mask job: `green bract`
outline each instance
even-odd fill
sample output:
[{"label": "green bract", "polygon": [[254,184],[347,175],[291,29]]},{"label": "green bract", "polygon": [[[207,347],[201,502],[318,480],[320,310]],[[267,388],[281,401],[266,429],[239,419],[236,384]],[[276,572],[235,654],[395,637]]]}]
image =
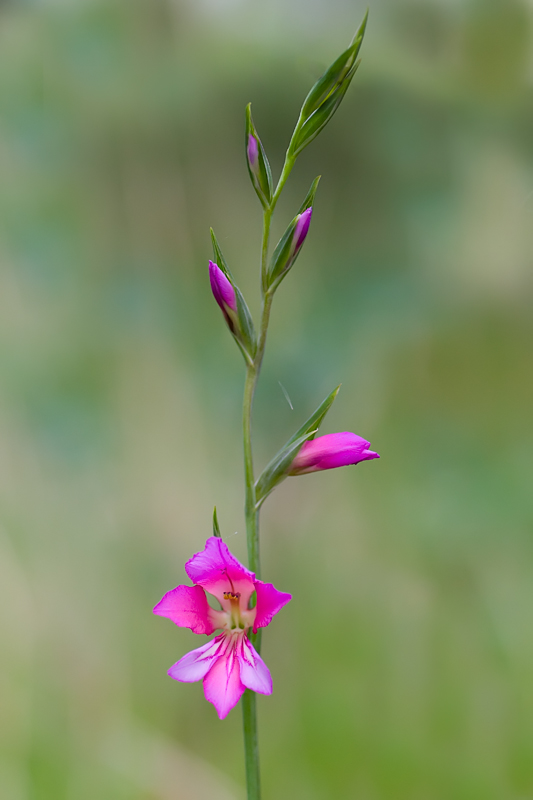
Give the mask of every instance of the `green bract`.
[{"label": "green bract", "polygon": [[220,530],[217,515],[216,505],[214,508],[213,515],[213,535],[218,538],[222,538]]},{"label": "green bract", "polygon": [[312,141],[329,121],[339,106],[360,63],[356,59],[362,44],[368,17],[368,10],[361,25],[348,49],[341,54],[321,77],[312,88],[303,104],[298,122],[289,146],[288,154],[294,158]]},{"label": "green bract", "polygon": [[256,505],[258,508],[274,488],[286,477],[289,467],[304,443],[314,438],[324,418],[334,401],[340,389],[340,385],[335,388],[315,411],[285,444],[268,465],[255,483]]}]

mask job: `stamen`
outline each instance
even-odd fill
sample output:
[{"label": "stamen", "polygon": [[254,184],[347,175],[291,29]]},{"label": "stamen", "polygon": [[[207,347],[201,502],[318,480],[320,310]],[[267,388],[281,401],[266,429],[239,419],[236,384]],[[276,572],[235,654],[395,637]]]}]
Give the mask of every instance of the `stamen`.
[{"label": "stamen", "polygon": [[230,592],[224,592],[223,597],[227,600],[238,600],[240,597],[240,593]]}]

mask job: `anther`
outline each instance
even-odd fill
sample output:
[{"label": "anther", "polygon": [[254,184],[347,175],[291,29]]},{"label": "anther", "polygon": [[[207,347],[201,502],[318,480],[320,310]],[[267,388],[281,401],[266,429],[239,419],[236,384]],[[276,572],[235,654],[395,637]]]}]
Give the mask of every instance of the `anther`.
[{"label": "anther", "polygon": [[240,593],[228,592],[224,592],[223,597],[227,600],[238,600],[240,597]]}]

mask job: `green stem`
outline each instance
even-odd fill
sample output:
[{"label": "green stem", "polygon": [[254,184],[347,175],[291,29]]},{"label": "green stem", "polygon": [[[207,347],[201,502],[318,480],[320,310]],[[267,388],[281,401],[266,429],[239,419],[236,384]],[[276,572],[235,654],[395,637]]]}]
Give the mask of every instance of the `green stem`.
[{"label": "green stem", "polygon": [[[261,256],[261,280],[263,304],[257,349],[252,363],[248,363],[247,367],[243,403],[243,434],[245,485],[245,514],[249,568],[260,578],[259,524],[259,511],[256,506],[255,482],[253,463],[252,438],[252,412],[254,395],[264,356],[273,295],[267,285],[267,264],[271,217],[280,194],[294,164],[294,159],[286,157],[284,167],[270,206],[264,210]],[[242,698],[243,723],[247,793],[248,800],[260,800],[260,783],[256,704],[256,694],[247,689]],[[254,634],[250,634],[250,639],[259,654],[261,649],[261,630]]]},{"label": "green stem", "polygon": [[267,269],[268,249],[271,219],[273,211],[273,207],[267,209],[265,208],[263,222],[263,232],[261,256],[261,277],[262,293],[264,298],[267,291]]},{"label": "green stem", "polygon": [[[243,404],[243,430],[245,481],[245,514],[247,537],[249,567],[260,579],[259,524],[259,512],[256,506],[255,483],[253,464],[252,441],[252,411],[254,394],[264,355],[269,321],[273,296],[268,290],[263,299],[263,306],[261,324],[256,354],[253,363],[247,367]],[[260,637],[257,633],[255,637],[251,636],[258,650],[260,649]]]},{"label": "green stem", "polygon": [[261,795],[260,784],[259,761],[259,753],[257,727],[256,704],[256,693],[246,688],[241,700],[243,713],[243,726],[245,750],[245,767],[247,791],[247,796],[248,800],[260,800]]},{"label": "green stem", "polygon": [[252,443],[251,437],[252,433],[251,426],[253,398],[258,374],[255,363],[247,367],[243,404],[243,432],[244,454],[245,488],[245,513],[249,567],[259,578],[260,570],[258,532],[258,515],[256,510],[254,473],[253,466]]},{"label": "green stem", "polygon": [[[259,579],[260,575],[259,530],[259,512],[256,507],[255,482],[253,464],[252,439],[252,411],[254,394],[264,355],[272,300],[272,294],[265,288],[266,271],[271,214],[271,209],[266,209],[264,215],[262,248],[261,259],[261,269],[263,293],[263,307],[257,348],[253,363],[247,366],[243,404],[243,429],[245,488],[245,513],[249,567]],[[248,800],[260,800],[260,785],[259,758],[255,693],[247,689],[242,699],[243,723],[247,793]],[[250,639],[259,653],[261,648],[261,630],[254,634],[250,634]]]},{"label": "green stem", "polygon": [[270,213],[272,214],[276,205],[282,190],[291,172],[295,162],[295,158],[287,154],[281,175],[278,184],[274,193],[270,209]]},{"label": "green stem", "polygon": [[[245,512],[249,567],[258,577],[260,573],[258,527],[258,512],[256,508],[251,435],[251,422],[253,398],[258,374],[255,364],[247,366],[243,405],[243,429],[245,480]],[[259,758],[255,693],[246,689],[242,698],[243,727],[244,739],[246,783],[248,800],[260,800],[260,785]]]}]

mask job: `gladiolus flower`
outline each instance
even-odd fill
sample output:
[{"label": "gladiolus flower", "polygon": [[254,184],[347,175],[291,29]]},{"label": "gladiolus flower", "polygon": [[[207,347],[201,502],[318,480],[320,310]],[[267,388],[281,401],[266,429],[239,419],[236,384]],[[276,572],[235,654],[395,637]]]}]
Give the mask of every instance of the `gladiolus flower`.
[{"label": "gladiolus flower", "polygon": [[369,449],[371,443],[351,432],[342,432],[325,435],[304,443],[287,471],[287,475],[298,475],[356,464],[362,461],[379,458],[379,454]]},{"label": "gladiolus flower", "polygon": [[[194,555],[185,565],[185,569],[194,586],[181,585],[166,594],[153,610],[155,614],[170,618],[177,625],[190,628],[194,633],[209,635],[219,628],[223,631],[212,640],[187,654],[171,667],[168,673],[172,678],[184,682],[203,680],[205,698],[215,706],[220,719],[224,718],[237,703],[246,688],[265,695],[272,694],[272,680],[268,669],[248,639],[247,632],[251,627],[254,632],[270,623],[274,615],[291,599],[291,595],[279,591],[272,585],[259,580],[234,557],[221,539],[213,536],[208,539],[204,550]],[[206,591],[220,602],[221,609],[212,609],[207,600]],[[249,608],[250,597],[256,591],[256,607]]]},{"label": "gladiolus flower", "polygon": [[224,273],[217,264],[210,260],[209,263],[209,273],[211,288],[215,299],[223,313],[230,330],[235,334],[237,329],[236,325],[237,303],[235,289]]}]

